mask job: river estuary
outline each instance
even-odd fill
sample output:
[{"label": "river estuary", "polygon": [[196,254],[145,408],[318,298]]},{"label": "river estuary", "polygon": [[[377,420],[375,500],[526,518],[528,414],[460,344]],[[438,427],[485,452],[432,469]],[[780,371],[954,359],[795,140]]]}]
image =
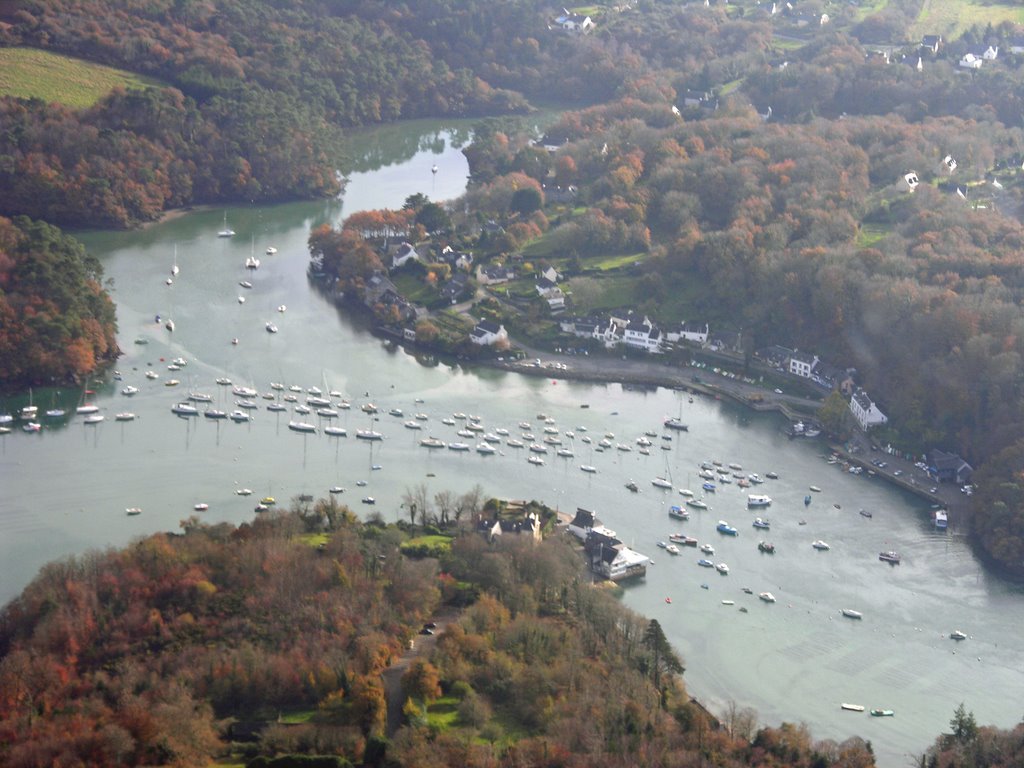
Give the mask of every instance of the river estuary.
[{"label": "river estuary", "polygon": [[[1024,593],[985,573],[956,531],[938,532],[924,503],[866,475],[853,476],[823,462],[821,442],[786,439],[781,419],[666,390],[626,390],[618,384],[590,385],[426,362],[386,345],[322,298],[306,280],[309,229],[367,208],[397,207],[415,191],[441,201],[462,193],[468,170],[460,149],[470,125],[419,122],[373,131],[353,140],[351,180],[341,201],[189,212],[139,232],[90,233],[82,237],[112,279],[124,355],[116,366],[123,378],[92,385],[104,421],[90,426],[74,414],[30,435],[17,430],[0,438],[0,603],[12,599],[47,560],[120,544],[156,530],[176,530],[188,516],[237,523],[253,518],[256,499],[269,494],[283,503],[302,493],[324,496],[333,485],[347,489],[338,497],[358,511],[378,510],[389,521],[405,516],[400,497],[414,484],[461,492],[479,483],[489,495],[538,499],[569,513],[579,506],[592,508],[625,542],[655,559],[645,579],[627,586],[623,599],[633,609],[659,621],[685,661],[688,690],[720,713],[730,700],[757,709],[761,723],[807,722],[815,738],[845,739],[855,733],[871,740],[881,766],[905,766],[945,728],[961,700],[981,722],[1010,727],[1019,720],[1024,677]],[[352,405],[331,422],[348,430],[347,438],[289,431],[290,411],[270,412],[260,397],[250,423],[175,417],[170,408],[191,390],[210,394],[215,407],[231,412],[237,399],[218,377],[269,394],[271,381],[343,393]],[[543,438],[542,414],[553,419],[573,458],[547,453],[542,467],[527,463],[527,450],[499,443],[491,456],[422,448],[418,442],[429,434],[450,442],[464,422],[441,424],[456,411],[479,416],[485,428],[519,435],[522,421]],[[683,503],[678,488],[700,489],[699,464],[706,459],[741,465],[743,473],[778,473],[778,479],[750,489],[724,484],[685,523],[668,519],[668,506]],[[712,544],[730,575],[696,566],[701,553],[686,547],[674,558],[655,546],[675,530]],[[40,412],[60,401],[73,412],[82,392],[34,392]],[[681,411],[690,431],[661,441],[661,421]],[[896,710],[891,719],[840,710],[841,701]],[[767,512],[747,509],[749,492],[767,493],[774,500]],[[355,440],[354,432],[372,427],[386,436],[380,443]],[[738,537],[720,536],[714,529],[720,519],[736,525]],[[634,442],[646,431],[657,432],[647,456]],[[882,549],[902,552],[899,567],[878,561]],[[650,480],[669,474],[675,489],[659,491]],[[755,514],[771,518],[770,532],[751,527]],[[359,406],[371,400],[381,409],[376,423]],[[775,556],[758,553],[760,538],[776,543]],[[426,416],[419,431],[403,426],[416,412]],[[217,237],[225,218],[237,236]],[[181,371],[167,370],[176,356],[189,362]],[[958,644],[947,637],[956,628],[970,636]],[[243,267],[250,254],[262,260],[256,271]],[[862,612],[860,621],[841,616],[843,607]],[[774,605],[756,599],[763,590],[777,596]],[[117,422],[114,415],[134,411],[135,421]],[[593,450],[607,432],[613,448]],[[11,398],[0,409],[13,411],[23,403]],[[132,398],[119,394],[129,384],[140,389]],[[828,552],[811,548],[818,538],[830,544]],[[641,489],[635,494],[623,487],[632,478]],[[811,484],[822,488],[805,507]],[[175,262],[181,271],[167,286]]]}]

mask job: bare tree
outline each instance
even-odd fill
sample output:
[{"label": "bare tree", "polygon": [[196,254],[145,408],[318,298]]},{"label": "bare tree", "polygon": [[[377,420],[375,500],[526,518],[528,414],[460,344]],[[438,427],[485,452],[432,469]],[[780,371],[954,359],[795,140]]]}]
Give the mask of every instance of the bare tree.
[{"label": "bare tree", "polygon": [[456,498],[454,493],[449,490],[443,490],[434,495],[434,500],[438,513],[441,525],[445,527],[448,523],[449,515],[456,508]]}]

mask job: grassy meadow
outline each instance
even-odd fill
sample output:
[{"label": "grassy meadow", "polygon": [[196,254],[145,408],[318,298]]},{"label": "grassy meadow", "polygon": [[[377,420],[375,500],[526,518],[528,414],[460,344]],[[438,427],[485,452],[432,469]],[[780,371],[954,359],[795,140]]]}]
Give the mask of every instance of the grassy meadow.
[{"label": "grassy meadow", "polygon": [[59,54],[32,48],[17,47],[13,48],[0,48],[0,95],[22,98],[38,98],[48,102],[57,102],[74,109],[87,108],[118,86],[130,89],[140,89],[151,86],[162,87],[163,83],[124,71]]},{"label": "grassy meadow", "polygon": [[917,40],[926,34],[941,34],[947,39],[953,39],[960,36],[967,29],[972,26],[984,27],[988,24],[997,25],[1004,21],[1010,21],[1014,23],[1024,23],[1024,6],[1018,2],[1007,2],[979,0],[925,0],[922,10],[910,31],[910,39]]}]

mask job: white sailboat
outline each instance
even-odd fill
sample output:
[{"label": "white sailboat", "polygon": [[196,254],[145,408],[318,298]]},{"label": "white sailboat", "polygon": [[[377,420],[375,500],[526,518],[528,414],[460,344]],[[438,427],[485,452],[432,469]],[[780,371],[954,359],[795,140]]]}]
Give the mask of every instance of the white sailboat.
[{"label": "white sailboat", "polygon": [[222,228],[218,233],[218,237],[225,238],[229,238],[235,236],[236,232],[228,226],[227,219],[226,211],[225,210]]},{"label": "white sailboat", "polygon": [[172,278],[178,275],[180,270],[177,262],[177,245],[175,245],[174,250],[174,258],[171,270],[171,274]]},{"label": "white sailboat", "polygon": [[254,236],[253,236],[250,255],[246,259],[245,264],[245,268],[254,270],[258,269],[260,265],[260,260],[255,256],[254,247]]}]

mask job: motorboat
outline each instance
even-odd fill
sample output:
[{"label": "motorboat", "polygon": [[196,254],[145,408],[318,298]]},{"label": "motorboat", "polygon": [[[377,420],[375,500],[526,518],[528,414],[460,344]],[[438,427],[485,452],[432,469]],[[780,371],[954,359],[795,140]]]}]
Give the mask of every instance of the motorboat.
[{"label": "motorboat", "polygon": [[315,433],[317,430],[316,426],[307,422],[289,421],[288,427],[290,430],[302,433]]},{"label": "motorboat", "polygon": [[414,420],[409,420],[404,423],[404,428],[412,430],[422,430],[422,425],[418,421]]},{"label": "motorboat", "polygon": [[265,326],[267,332],[274,334],[278,332],[278,329],[276,325],[268,321]]},{"label": "motorboat", "polygon": [[728,575],[729,571],[729,568],[727,564],[722,562],[715,565],[715,569],[722,575]]},{"label": "motorboat", "polygon": [[940,530],[945,530],[948,526],[948,516],[945,510],[940,509],[934,511],[934,523],[936,528]]},{"label": "motorboat", "polygon": [[244,422],[248,422],[252,420],[252,417],[246,412],[242,410],[233,410],[229,416],[231,420],[237,423]]},{"label": "motorboat", "polygon": [[266,256],[267,255],[276,255],[278,252],[277,248],[272,246],[268,246],[265,251]]},{"label": "motorboat", "polygon": [[248,488],[240,488],[235,491],[236,495],[243,496],[248,496],[252,495],[253,491]]},{"label": "motorboat", "polygon": [[845,608],[841,610],[842,615],[848,618],[855,619],[863,619],[863,613],[853,609]]},{"label": "motorboat", "polygon": [[900,554],[894,551],[886,551],[879,553],[879,560],[885,562],[892,564],[898,564],[901,562],[901,558]]},{"label": "motorboat", "polygon": [[775,603],[776,599],[774,595],[770,592],[765,591],[758,594],[759,599],[765,602],[770,603]]},{"label": "motorboat", "polygon": [[196,511],[205,511],[209,509],[209,504],[201,502],[194,504],[193,509]]},{"label": "motorboat", "polygon": [[685,520],[689,519],[690,515],[686,509],[677,505],[674,505],[669,508],[668,513],[669,517],[674,519]]},{"label": "motorboat", "polygon": [[139,392],[139,388],[132,385],[128,385],[121,390],[121,394],[128,397],[133,396]]},{"label": "motorboat", "polygon": [[753,527],[761,529],[770,529],[770,521],[764,518],[756,517],[753,522]]},{"label": "motorboat", "polygon": [[678,547],[674,544],[668,544],[665,548],[668,553],[672,555],[679,555],[680,551]]},{"label": "motorboat", "polygon": [[760,484],[764,483],[764,479],[756,473],[750,473],[746,478],[750,483],[755,484]]},{"label": "motorboat", "polygon": [[724,521],[719,521],[716,527],[716,530],[723,535],[738,536],[738,530]]},{"label": "motorboat", "polygon": [[949,634],[949,638],[957,641],[961,641],[967,639],[967,634],[960,630],[955,630]]},{"label": "motorboat", "polygon": [[775,544],[762,541],[758,545],[758,549],[760,553],[774,554],[776,551]]},{"label": "motorboat", "polygon": [[697,546],[697,539],[680,533],[673,533],[669,535],[669,540],[674,543],[681,544],[688,546]]},{"label": "motorboat", "polygon": [[177,403],[171,408],[172,412],[180,416],[197,416],[199,412],[197,408],[191,403],[187,401],[184,401]]},{"label": "motorboat", "polygon": [[714,563],[710,560],[702,558],[697,561],[698,566],[709,568],[714,568]]},{"label": "motorboat", "polygon": [[370,496],[366,496],[361,499],[361,503],[369,505],[373,505],[376,503],[374,497]]},{"label": "motorboat", "polygon": [[872,512],[868,511],[864,509],[860,509],[859,511],[859,515],[866,518],[872,518],[873,516]]},{"label": "motorboat", "polygon": [[29,433],[36,432],[40,432],[42,428],[40,423],[32,421],[30,421],[22,426],[23,431]]},{"label": "motorboat", "polygon": [[748,496],[747,503],[748,507],[766,507],[772,504],[772,500],[769,496],[761,494],[750,494]]},{"label": "motorboat", "polygon": [[393,408],[388,411],[388,414],[394,417],[398,417],[400,418],[404,416],[404,412],[398,408]]},{"label": "motorboat", "polygon": [[812,547],[820,551],[826,551],[830,549],[830,545],[822,540],[816,540],[812,543]]},{"label": "motorboat", "polygon": [[544,460],[539,456],[533,455],[528,458],[529,463],[539,466],[544,464]]},{"label": "motorboat", "polygon": [[125,510],[127,516],[136,516],[141,514],[142,509],[137,507],[130,507]]},{"label": "motorboat", "polygon": [[120,412],[115,415],[115,421],[123,422],[132,421],[136,419],[136,414],[132,412]]},{"label": "motorboat", "polygon": [[709,481],[705,481],[702,485],[702,490],[710,492],[716,492],[717,487],[714,482]]},{"label": "motorboat", "polygon": [[329,494],[339,494],[345,491],[344,487],[338,486],[332,486],[329,490]]},{"label": "motorboat", "polygon": [[625,484],[625,488],[626,488],[632,492],[635,493],[639,491],[639,488],[635,481],[631,480]]},{"label": "motorboat", "polygon": [[712,555],[716,554],[714,548],[711,544],[706,543],[700,546],[700,551],[706,554]]},{"label": "motorboat", "polygon": [[270,495],[263,497],[259,502],[268,506],[272,506],[276,504],[276,499]]},{"label": "motorboat", "polygon": [[662,425],[668,429],[679,431],[688,431],[688,425],[680,420],[678,417],[672,417],[664,420]]},{"label": "motorboat", "polygon": [[874,717],[889,717],[894,716],[894,711],[890,709],[870,709],[870,715]]},{"label": "motorboat", "polygon": [[769,471],[765,473],[765,478],[775,480],[779,478],[779,476],[776,472],[772,471]]}]

